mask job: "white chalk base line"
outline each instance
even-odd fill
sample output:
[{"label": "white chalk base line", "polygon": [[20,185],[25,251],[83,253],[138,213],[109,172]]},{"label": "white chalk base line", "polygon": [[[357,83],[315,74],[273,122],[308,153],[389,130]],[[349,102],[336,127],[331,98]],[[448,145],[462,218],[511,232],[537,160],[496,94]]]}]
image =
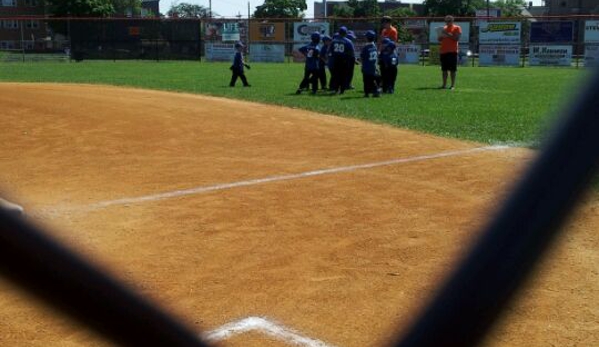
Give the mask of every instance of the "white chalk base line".
[{"label": "white chalk base line", "polygon": [[205,193],[215,191],[274,182],[304,178],[308,177],[347,172],[393,165],[448,157],[461,155],[478,152],[500,150],[511,148],[507,146],[486,146],[461,150],[442,152],[434,154],[403,158],[394,159],[386,161],[341,167],[310,171],[294,174],[276,176],[229,183],[218,184],[210,186],[204,186],[137,197],[124,198],[99,202],[87,206],[86,210],[95,210],[117,205],[123,205],[157,201],[161,200]]},{"label": "white chalk base line", "polygon": [[253,331],[261,333],[287,343],[298,346],[313,347],[335,347],[322,341],[304,336],[293,330],[272,322],[260,317],[249,317],[244,319],[226,324],[214,330],[204,333],[201,337],[208,342],[218,342],[232,337],[233,336]]}]

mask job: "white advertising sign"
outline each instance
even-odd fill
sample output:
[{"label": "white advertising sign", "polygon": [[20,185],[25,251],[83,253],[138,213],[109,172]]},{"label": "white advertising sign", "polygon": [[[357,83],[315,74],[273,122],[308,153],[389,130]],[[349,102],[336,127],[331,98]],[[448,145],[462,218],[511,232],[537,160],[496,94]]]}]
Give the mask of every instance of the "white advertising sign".
[{"label": "white advertising sign", "polygon": [[487,22],[480,25],[479,30],[479,44],[519,44],[521,39],[521,22]]},{"label": "white advertising sign", "polygon": [[250,44],[250,53],[252,62],[285,62],[285,44]]},{"label": "white advertising sign", "polygon": [[550,46],[534,45],[530,47],[529,62],[530,66],[571,66],[572,56],[572,45],[554,45]]},{"label": "white advertising sign", "polygon": [[520,45],[479,45],[479,66],[516,66],[520,65]]},{"label": "white advertising sign", "polygon": [[235,54],[235,49],[233,44],[213,43],[207,43],[205,46],[205,56],[206,60],[211,61],[228,61],[232,62]]},{"label": "white advertising sign", "polygon": [[595,45],[586,45],[585,48],[585,52],[584,63],[585,67],[594,67],[599,66],[599,45],[593,44]]},{"label": "white advertising sign", "polygon": [[[438,31],[442,29],[445,25],[445,22],[431,22],[429,26],[429,42],[437,44],[439,41],[437,40],[438,36]],[[470,22],[454,22],[454,24],[460,26],[462,30],[462,34],[460,38],[459,43],[469,43],[470,31]]]},{"label": "white advertising sign", "polygon": [[398,45],[396,52],[398,53],[399,63],[408,64],[418,64],[420,60],[420,45]]},{"label": "white advertising sign", "polygon": [[322,35],[329,35],[329,23],[323,22],[316,22],[312,23],[302,22],[295,22],[294,25],[293,40],[296,42],[306,42],[306,43],[311,41],[311,33],[318,32]]},{"label": "white advertising sign", "polygon": [[599,20],[587,20],[585,23],[585,29],[584,42],[587,43],[599,43]]}]

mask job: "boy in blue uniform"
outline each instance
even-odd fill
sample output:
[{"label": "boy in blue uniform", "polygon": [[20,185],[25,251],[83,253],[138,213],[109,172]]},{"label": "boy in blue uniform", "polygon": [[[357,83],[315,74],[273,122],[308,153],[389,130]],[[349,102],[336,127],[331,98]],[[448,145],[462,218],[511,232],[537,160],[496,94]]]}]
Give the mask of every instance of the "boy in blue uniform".
[{"label": "boy in blue uniform", "polygon": [[251,69],[249,65],[245,63],[243,56],[243,50],[244,46],[241,42],[235,43],[236,54],[235,54],[233,63],[230,69],[232,72],[232,77],[229,86],[234,87],[238,77],[242,82],[244,87],[250,87],[250,86],[244,73],[244,67]]},{"label": "boy in blue uniform", "polygon": [[320,63],[320,59],[319,55],[320,51],[319,46],[320,39],[320,35],[317,31],[311,35],[311,43],[307,45],[300,48],[299,50],[306,58],[305,64],[304,77],[300,84],[296,94],[301,94],[303,89],[307,89],[309,85],[312,85],[312,94],[316,93],[318,86],[319,71]]},{"label": "boy in blue uniform", "polygon": [[365,35],[368,42],[363,48],[360,55],[360,59],[362,64],[362,71],[365,97],[369,97],[370,93],[375,97],[380,97],[379,87],[377,83],[377,70],[378,54],[376,44],[375,46],[376,32],[369,30]]},{"label": "boy in blue uniform", "polygon": [[381,72],[383,93],[393,94],[394,93],[396,78],[397,78],[398,64],[398,57],[396,51],[396,46],[394,42],[390,41],[383,45],[381,56],[381,62],[382,68]]},{"label": "boy in blue uniform", "polygon": [[332,49],[330,59],[332,60],[331,65],[331,81],[330,83],[331,91],[336,94],[343,94],[347,87],[346,83],[349,74],[349,70],[348,66],[355,63],[355,53],[353,44],[346,36],[348,32],[346,27],[341,27],[338,32],[338,37],[333,39],[331,46]]},{"label": "boy in blue uniform", "polygon": [[330,45],[332,40],[328,35],[324,35],[322,38],[323,45],[321,46],[320,51],[319,57],[320,61],[318,75],[320,82],[321,89],[326,90],[327,88],[327,83],[326,68],[328,65],[328,58]]}]

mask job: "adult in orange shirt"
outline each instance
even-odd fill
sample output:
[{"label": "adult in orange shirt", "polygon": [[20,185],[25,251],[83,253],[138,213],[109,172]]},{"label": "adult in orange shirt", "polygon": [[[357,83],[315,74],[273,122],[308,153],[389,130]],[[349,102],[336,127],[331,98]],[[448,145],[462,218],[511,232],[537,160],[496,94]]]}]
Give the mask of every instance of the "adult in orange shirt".
[{"label": "adult in orange shirt", "polygon": [[398,33],[397,29],[393,26],[392,25],[392,21],[391,17],[387,16],[385,16],[382,20],[382,24],[383,28],[381,32],[381,38],[379,41],[379,52],[381,49],[380,42],[383,42],[382,41],[385,37],[388,38],[394,43],[398,42]]},{"label": "adult in orange shirt", "polygon": [[447,78],[449,74],[451,77],[451,82],[450,89],[455,89],[455,83],[457,70],[458,56],[458,45],[462,32],[462,30],[460,26],[454,24],[454,17],[449,15],[445,17],[446,25],[439,31],[438,40],[440,43],[440,57],[442,72],[442,84],[441,88],[444,89],[447,87]]}]

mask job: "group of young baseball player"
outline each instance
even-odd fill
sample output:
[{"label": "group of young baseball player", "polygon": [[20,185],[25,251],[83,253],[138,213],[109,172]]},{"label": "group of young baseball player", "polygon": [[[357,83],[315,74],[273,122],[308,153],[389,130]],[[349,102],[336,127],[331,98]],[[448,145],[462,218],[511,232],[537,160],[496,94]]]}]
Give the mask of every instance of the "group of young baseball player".
[{"label": "group of young baseball player", "polygon": [[[357,37],[343,25],[333,37],[316,32],[311,35],[311,42],[298,50],[305,56],[305,62],[304,75],[295,94],[300,94],[304,91],[311,91],[312,94],[316,94],[320,82],[320,89],[330,91],[331,94],[342,94],[349,89],[354,89],[352,82],[356,65],[361,65],[365,97],[378,97],[383,93],[394,94],[398,65],[398,57],[396,51],[397,34],[385,37],[386,30],[382,32],[383,38],[377,47],[377,36],[375,31],[370,30],[365,33],[366,44],[357,57],[354,44]],[[244,73],[244,67],[249,68],[243,58],[243,44],[239,42],[235,44],[236,51],[234,61],[231,67],[232,75],[230,86],[234,86],[237,79],[241,79],[244,86],[250,86]],[[329,84],[327,86],[327,67],[330,74]]]},{"label": "group of young baseball player", "polygon": [[[318,33],[313,33],[309,44],[300,48],[300,52],[306,57],[304,76],[296,93],[300,94],[305,90],[311,90],[312,94],[317,93],[319,81],[322,89],[328,90],[333,94],[342,94],[349,89],[353,89],[352,82],[356,65],[361,65],[365,97],[379,97],[381,93],[394,93],[398,61],[395,43],[387,37],[382,40],[381,45],[377,47],[376,42],[377,35],[374,31],[370,30],[365,33],[366,43],[358,56],[356,56],[354,43],[356,39],[352,32],[342,26],[332,38],[326,35],[322,36]],[[327,87],[326,67],[330,73],[330,81]]]}]

